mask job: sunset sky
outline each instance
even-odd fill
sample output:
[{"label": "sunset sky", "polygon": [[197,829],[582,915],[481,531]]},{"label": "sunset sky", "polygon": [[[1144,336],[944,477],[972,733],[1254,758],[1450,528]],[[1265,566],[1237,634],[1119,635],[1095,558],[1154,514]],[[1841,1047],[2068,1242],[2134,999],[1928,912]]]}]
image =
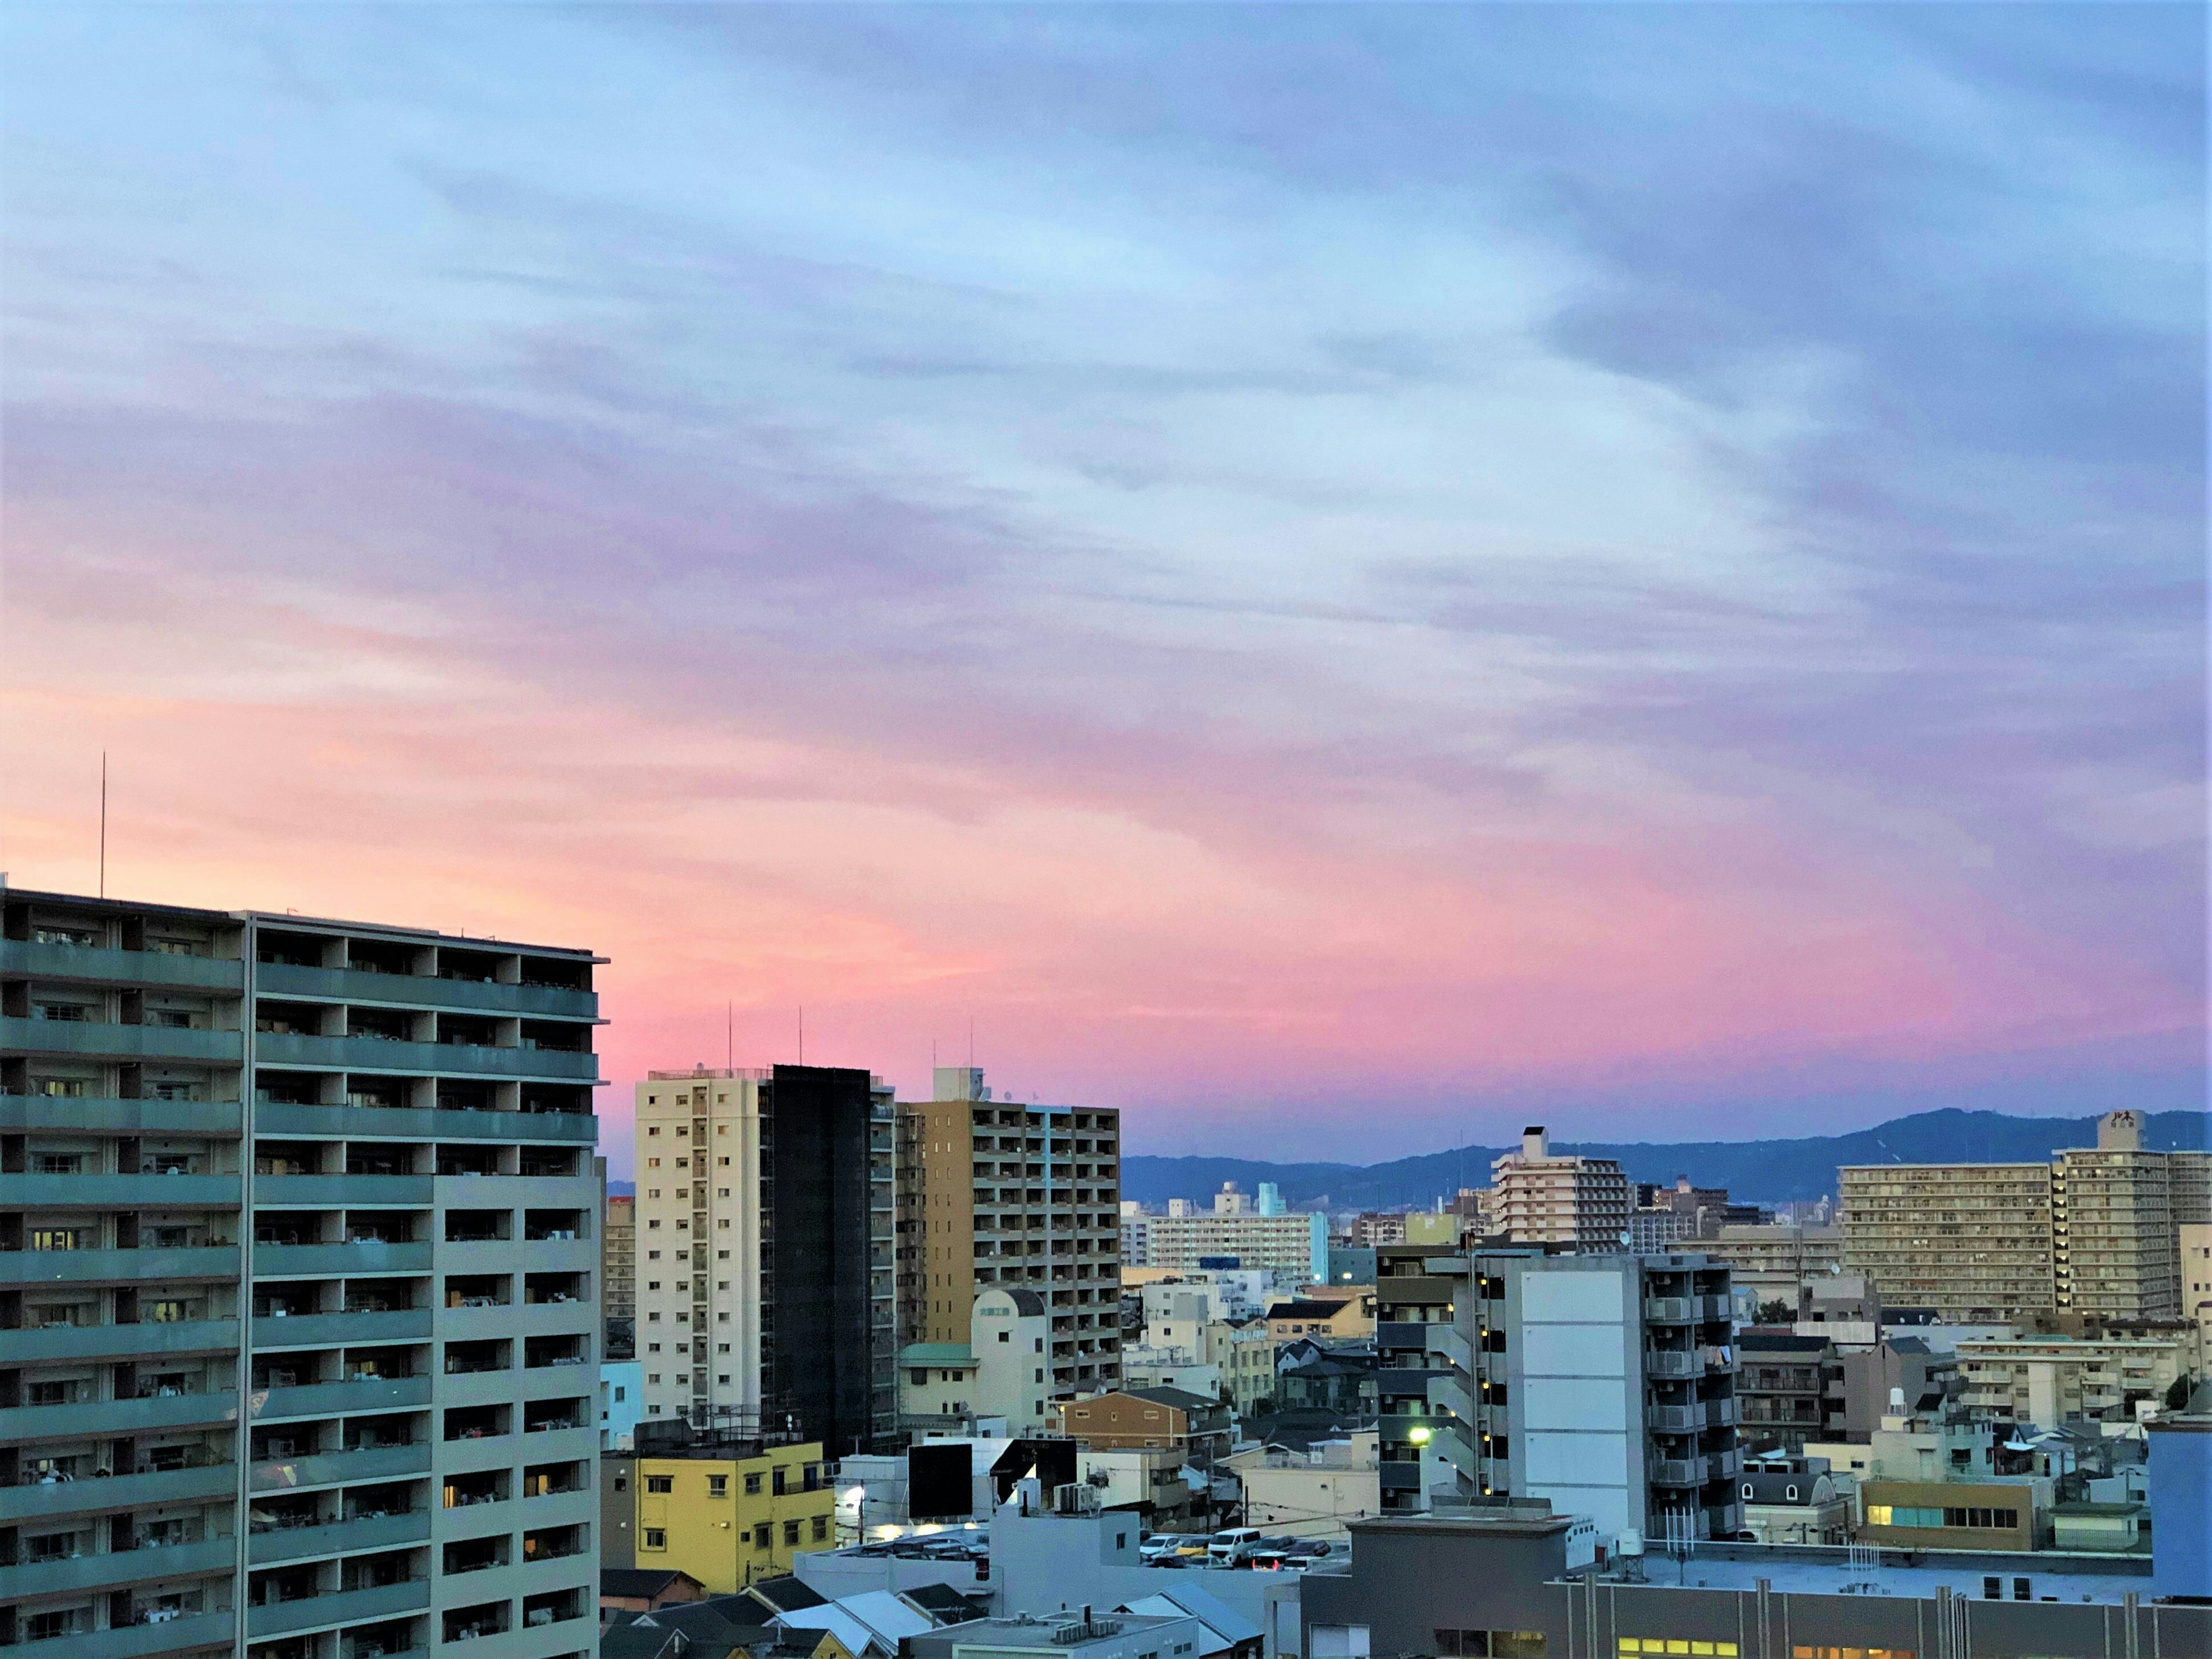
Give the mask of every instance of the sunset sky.
[{"label": "sunset sky", "polygon": [[1937,1104],[2069,1113],[2201,1104],[2205,1079],[2204,13],[2196,7],[759,8],[12,7],[4,27],[5,562],[0,594],[0,866],[18,886],[91,887],[100,750],[113,772],[109,891],[145,899],[348,915],[599,949],[611,1148],[626,1164],[629,1087],[646,1066],[721,1061],[728,1001],[741,1065],[807,1056],[924,1091],[933,1045],[1024,1097],[1123,1107],[1131,1149],[1372,1159],[1505,1135],[1533,1115],[1570,1139],[1818,1133]]}]

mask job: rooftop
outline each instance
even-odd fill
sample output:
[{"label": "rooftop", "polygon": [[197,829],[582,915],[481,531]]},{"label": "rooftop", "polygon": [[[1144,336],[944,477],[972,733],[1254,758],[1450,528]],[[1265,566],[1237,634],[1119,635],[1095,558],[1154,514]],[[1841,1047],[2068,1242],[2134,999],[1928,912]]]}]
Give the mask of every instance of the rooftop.
[{"label": "rooftop", "polygon": [[[1687,1560],[1678,1563],[1655,1547],[1643,1559],[1644,1576],[1650,1583],[1754,1591],[1764,1578],[1778,1594],[1852,1594],[1932,1601],[1938,1589],[1948,1586],[1957,1597],[1981,1599],[1985,1577],[2002,1577],[2007,1599],[2013,1599],[2012,1578],[2028,1577],[2033,1599],[2118,1605],[2130,1593],[2147,1596],[2150,1588],[2148,1557],[2045,1552],[2021,1553],[1883,1550],[1874,1571],[1852,1570],[1849,1547],[1726,1545],[1700,1547]],[[1620,1583],[1619,1574],[1609,1570],[1600,1582]]]}]

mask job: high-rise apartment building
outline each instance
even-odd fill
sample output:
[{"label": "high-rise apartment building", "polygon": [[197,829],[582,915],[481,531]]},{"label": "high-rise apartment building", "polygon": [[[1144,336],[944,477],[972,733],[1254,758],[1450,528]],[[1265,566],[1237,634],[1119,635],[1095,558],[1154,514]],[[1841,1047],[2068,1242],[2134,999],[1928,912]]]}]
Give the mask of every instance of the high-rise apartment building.
[{"label": "high-rise apartment building", "polygon": [[995,1287],[1025,1287],[1046,1299],[1053,1322],[1047,1370],[1054,1400],[1112,1389],[1120,1379],[1120,1137],[1118,1111],[994,1100],[975,1067],[937,1068],[932,1101],[897,1103],[899,1303],[906,1341],[966,1346],[973,1340],[972,1318],[978,1291]]},{"label": "high-rise apartment building", "polygon": [[1630,1231],[1632,1192],[1617,1160],[1551,1153],[1544,1126],[1532,1126],[1523,1130],[1522,1147],[1495,1160],[1491,1225],[1518,1243],[1561,1243],[1577,1248],[1618,1252]]},{"label": "high-rise apartment building", "polygon": [[608,1322],[635,1320],[636,1249],[635,1201],[633,1194],[612,1194],[606,1199],[602,1241],[603,1313]]},{"label": "high-rise apartment building", "polygon": [[1300,1285],[1326,1275],[1328,1237],[1326,1216],[1318,1212],[1267,1214],[1248,1212],[1131,1218],[1130,1230],[1141,1234],[1141,1260],[1132,1263],[1179,1273],[1196,1273],[1205,1261],[1233,1257],[1243,1268],[1268,1271],[1280,1284]]},{"label": "high-rise apartment building", "polygon": [[862,1070],[779,1065],[772,1068],[653,1071],[636,1087],[636,1355],[643,1374],[646,1419],[683,1419],[702,1432],[816,1441],[839,1455],[886,1444],[896,1431],[893,1114],[890,1089]]},{"label": "high-rise apartment building", "polygon": [[2140,1115],[2119,1110],[2100,1119],[2096,1148],[2062,1150],[2049,1164],[1847,1166],[1838,1171],[1846,1269],[1868,1273],[1891,1305],[1931,1307],[1947,1317],[1970,1320],[2062,1312],[2124,1319],[2174,1319],[2182,1309],[2180,1218],[2202,1212],[2212,1219],[2212,1188],[2204,1154],[2153,1152],[2142,1147]]},{"label": "high-rise apartment building", "polygon": [[183,1654],[264,1659],[358,1659],[482,1635],[514,1656],[582,1656],[594,1646],[598,1270],[591,953],[304,916],[187,909],[0,888],[0,1643],[105,1659]]},{"label": "high-rise apartment building", "polygon": [[1946,1319],[1972,1322],[2056,1311],[2056,1289],[2051,1167],[2045,1163],[1972,1164],[1844,1166],[1838,1171],[1844,1272],[1866,1274],[1888,1306],[1931,1309]]},{"label": "high-rise apartment building", "polygon": [[2169,1155],[2142,1148],[2140,1117],[2132,1111],[2115,1111],[2100,1120],[2096,1149],[2066,1149],[2054,1160],[2052,1177],[2055,1299],[2061,1311],[2098,1314],[2112,1317],[2168,1319],[2180,1316],[2179,1249],[2170,1193]]}]

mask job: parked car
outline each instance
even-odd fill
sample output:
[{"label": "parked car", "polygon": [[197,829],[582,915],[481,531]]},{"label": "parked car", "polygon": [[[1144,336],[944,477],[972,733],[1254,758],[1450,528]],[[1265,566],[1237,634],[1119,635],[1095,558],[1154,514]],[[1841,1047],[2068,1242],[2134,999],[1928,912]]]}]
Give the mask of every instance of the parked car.
[{"label": "parked car", "polygon": [[1244,1564],[1255,1550],[1262,1547],[1262,1535],[1258,1528],[1238,1528],[1221,1530],[1213,1534],[1208,1546],[1208,1555],[1218,1565],[1233,1566]]}]

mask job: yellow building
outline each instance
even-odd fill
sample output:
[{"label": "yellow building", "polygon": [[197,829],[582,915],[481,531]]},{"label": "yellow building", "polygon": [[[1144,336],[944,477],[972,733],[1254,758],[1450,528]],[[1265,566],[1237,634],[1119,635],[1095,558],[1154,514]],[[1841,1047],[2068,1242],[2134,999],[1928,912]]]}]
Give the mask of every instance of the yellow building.
[{"label": "yellow building", "polygon": [[733,1593],[755,1581],[790,1573],[798,1553],[836,1547],[833,1476],[818,1442],[769,1448],[753,1455],[718,1455],[712,1447],[678,1456],[638,1458],[634,1483],[635,1555],[639,1568],[664,1567],[687,1572],[715,1595]]}]

